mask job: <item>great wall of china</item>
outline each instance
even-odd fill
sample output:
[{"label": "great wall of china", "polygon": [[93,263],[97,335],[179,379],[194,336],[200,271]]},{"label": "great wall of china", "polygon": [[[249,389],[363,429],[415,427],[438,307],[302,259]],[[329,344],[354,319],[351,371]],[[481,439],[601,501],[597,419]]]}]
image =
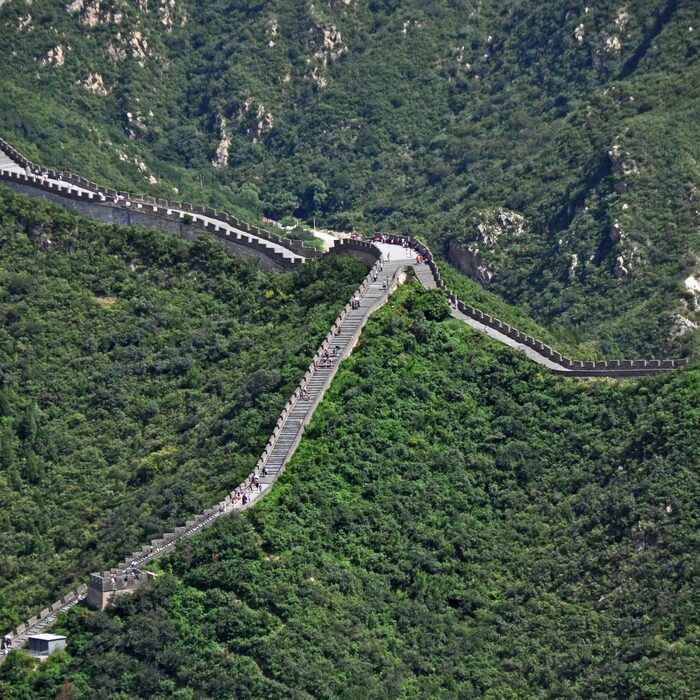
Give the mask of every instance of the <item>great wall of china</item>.
[{"label": "great wall of china", "polygon": [[[570,359],[535,338],[462,301],[444,283],[429,247],[420,242],[394,235],[393,241],[409,243],[409,247],[340,239],[328,253],[358,256],[372,267],[357,291],[359,306],[348,303],[340,313],[283,410],[257,464],[244,483],[211,508],[131,554],[109,571],[92,573],[89,580],[11,631],[13,649],[22,647],[29,636],[45,630],[55,622],[58,615],[84,600],[93,607],[104,608],[114,594],[132,591],[152,577],[143,567],[150,561],[171,551],[180,540],[194,535],[224,516],[250,507],[269,491],[294,453],[315,410],[330,385],[341,361],[350,355],[368,318],[412,272],[425,289],[441,289],[449,296],[452,315],[503,344],[524,352],[529,358],[557,374],[570,377],[603,377],[622,378],[647,375],[685,367],[688,359],[583,361]],[[91,218],[119,225],[145,225],[190,238],[205,230],[220,239],[231,254],[253,256],[265,267],[277,270],[292,269],[322,254],[315,249],[275,235],[211,208],[156,199],[105,188],[67,171],[40,168],[0,138],[0,179],[15,191],[52,200]],[[416,264],[415,253],[424,256],[426,263]]]}]

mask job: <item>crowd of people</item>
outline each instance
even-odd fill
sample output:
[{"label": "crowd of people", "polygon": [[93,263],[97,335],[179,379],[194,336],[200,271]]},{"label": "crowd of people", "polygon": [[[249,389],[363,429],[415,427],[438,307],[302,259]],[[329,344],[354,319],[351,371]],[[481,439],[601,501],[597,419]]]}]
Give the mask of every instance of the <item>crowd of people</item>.
[{"label": "crowd of people", "polygon": [[[266,477],[270,474],[265,464],[260,471],[257,467],[247,482],[242,484],[230,493],[231,508],[233,509],[245,506],[258,495],[262,493],[263,489],[263,485],[261,479]],[[221,504],[219,513],[223,514],[228,509]]]}]

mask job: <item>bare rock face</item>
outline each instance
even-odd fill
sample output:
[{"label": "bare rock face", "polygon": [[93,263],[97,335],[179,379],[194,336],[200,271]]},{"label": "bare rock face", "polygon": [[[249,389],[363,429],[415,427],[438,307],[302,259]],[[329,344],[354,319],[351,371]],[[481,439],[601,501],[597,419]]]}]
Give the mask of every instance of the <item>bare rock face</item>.
[{"label": "bare rock face", "polygon": [[248,137],[252,138],[253,143],[260,143],[264,138],[274,128],[274,118],[271,112],[268,112],[263,104],[256,101],[254,97],[249,97],[238,111],[236,117],[236,121]]},{"label": "bare rock face", "polygon": [[172,30],[173,26],[177,25],[181,27],[185,25],[187,21],[187,16],[183,9],[178,7],[175,0],[160,0],[160,5],[158,9],[159,18],[161,23],[169,34]]},{"label": "bare rock face", "polygon": [[503,209],[499,209],[491,212],[482,212],[481,216],[482,221],[476,225],[479,232],[478,242],[490,249],[495,248],[502,239],[512,239],[520,237],[525,231],[525,220],[523,216],[517,213]]},{"label": "bare rock face", "polygon": [[221,139],[212,162],[213,167],[217,169],[223,169],[228,166],[229,158],[229,152],[232,141],[231,135],[227,128],[227,120],[221,115],[219,119],[219,124],[221,135]]},{"label": "bare rock face", "polygon": [[[341,32],[335,25],[325,27],[313,24],[310,30],[315,35],[322,34],[322,42],[319,47],[307,61],[309,67],[307,75],[317,89],[322,89],[328,86],[329,78],[325,69],[349,51],[343,40]],[[319,42],[315,37],[311,42],[312,46]]]},{"label": "bare rock face", "polygon": [[[42,65],[47,66],[54,66],[59,67],[64,65],[65,61],[65,53],[63,45],[57,45],[57,46],[49,50],[46,57],[41,62]],[[69,46],[67,50],[71,50]]]},{"label": "bare rock face", "polygon": [[623,256],[619,255],[616,260],[614,271],[615,276],[620,279],[626,277],[629,273],[629,269],[625,265],[625,260]]},{"label": "bare rock face", "polygon": [[578,254],[573,253],[571,257],[571,260],[568,272],[568,279],[574,279],[576,275],[576,271],[578,267],[579,263],[579,258]]},{"label": "bare rock face", "polygon": [[89,91],[102,96],[106,96],[109,92],[104,83],[102,76],[98,73],[90,72],[86,80],[81,84]]},{"label": "bare rock face", "polygon": [[625,152],[622,145],[618,143],[614,143],[608,153],[608,157],[610,161],[613,173],[626,175],[633,175],[638,173],[639,169],[628,153]]},{"label": "bare rock face", "polygon": [[672,342],[686,335],[693,333],[698,327],[698,325],[678,312],[672,315],[671,320],[671,326],[669,334],[669,341]]},{"label": "bare rock face", "polygon": [[[623,6],[618,11],[613,24],[609,32],[606,32],[601,35],[596,46],[592,49],[591,56],[592,65],[594,69],[601,69],[607,60],[620,54],[622,48],[623,42],[627,35],[627,26],[631,17]],[[583,41],[582,37],[579,41]]]},{"label": "bare rock face", "polygon": [[449,247],[450,261],[466,274],[486,288],[491,284],[496,273],[495,269],[509,247],[516,243],[529,229],[524,217],[518,213],[501,208],[496,210],[486,210],[478,213],[473,223],[478,233],[476,240],[468,245],[461,245],[453,241]]},{"label": "bare rock face", "polygon": [[68,13],[72,15],[82,11],[84,7],[84,0],[75,0],[66,7]]},{"label": "bare rock face", "polygon": [[126,51],[123,47],[119,46],[115,46],[114,44],[109,44],[106,50],[108,57],[115,63],[121,62],[126,59],[127,55]]},{"label": "bare rock face", "polygon": [[471,247],[463,247],[453,241],[449,244],[448,253],[448,257],[451,263],[455,265],[458,269],[472,279],[476,281],[484,287],[488,287],[493,277],[493,273],[489,268],[487,262],[480,257],[478,249]]},{"label": "bare rock face", "polygon": [[102,24],[111,24],[109,23],[119,24],[123,19],[123,13],[103,9],[102,4],[99,0],[93,0],[86,2],[74,2],[68,8],[68,12],[73,13],[82,10],[83,12],[81,19],[82,24],[87,27],[92,28],[96,27]]},{"label": "bare rock face", "polygon": [[690,275],[684,282],[685,289],[693,296],[694,302],[697,305],[700,300],[700,276]]}]

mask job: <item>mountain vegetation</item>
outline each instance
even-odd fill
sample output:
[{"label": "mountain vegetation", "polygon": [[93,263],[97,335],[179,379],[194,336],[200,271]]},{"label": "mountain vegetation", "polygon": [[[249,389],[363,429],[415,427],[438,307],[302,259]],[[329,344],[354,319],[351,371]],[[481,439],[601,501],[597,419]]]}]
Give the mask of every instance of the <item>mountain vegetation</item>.
[{"label": "mountain vegetation", "polygon": [[74,609],[60,625],[70,640],[67,652],[57,653],[35,673],[22,657],[11,658],[0,670],[0,686],[6,697],[215,698],[247,697],[350,698],[695,698],[699,673],[694,512],[699,497],[697,475],[700,374],[696,368],[640,381],[562,380],[447,316],[445,299],[407,284],[369,324],[356,353],[345,362],[288,469],[269,496],[254,509],[219,522],[160,563],[160,579],[102,613]]},{"label": "mountain vegetation", "polygon": [[262,272],[253,261],[229,257],[219,242],[203,236],[193,244],[160,232],[95,224],[55,205],[34,201],[0,187],[0,532],[0,629],[9,629],[87,578],[88,572],[115,565],[126,554],[210,506],[250,474],[282,408],[335,317],[367,271],[357,260],[330,256],[287,274]]},{"label": "mountain vegetation", "polygon": [[[0,3],[0,135],[36,162],[68,169],[119,189],[216,206],[257,224],[264,218],[350,230],[412,234],[431,244],[445,279],[459,296],[579,359],[700,354],[700,7],[695,0],[523,0],[206,0],[11,0]],[[370,322],[352,356],[341,367],[284,475],[257,507],[221,520],[152,566],[158,578],[101,613],[74,607],[54,628],[70,637],[68,647],[42,663],[15,652],[0,666],[0,698],[423,698],[691,700],[700,686],[697,544],[700,372],[698,366],[642,380],[564,380],[451,318],[445,297],[408,282]],[[335,317],[367,270],[360,262],[328,255],[291,273],[267,273],[251,260],[231,258],[206,234],[191,243],[156,231],[100,225],[54,205],[20,196],[0,185],[0,621],[4,632],[77,583],[215,502],[251,471],[280,411]]]},{"label": "mountain vegetation", "polygon": [[700,66],[698,47],[700,9],[694,0],[602,0],[593,4],[553,1],[516,3],[505,0],[332,0],[259,0],[252,2],[173,0],[154,2],[37,0],[30,5],[16,0],[0,8],[0,41],[9,48],[0,67],[0,131],[36,160],[67,167],[122,188],[210,203],[251,217],[292,215],[338,228],[422,234],[447,256],[451,243],[478,251],[487,268],[490,289],[536,318],[612,357],[697,353],[700,315],[699,152]]}]

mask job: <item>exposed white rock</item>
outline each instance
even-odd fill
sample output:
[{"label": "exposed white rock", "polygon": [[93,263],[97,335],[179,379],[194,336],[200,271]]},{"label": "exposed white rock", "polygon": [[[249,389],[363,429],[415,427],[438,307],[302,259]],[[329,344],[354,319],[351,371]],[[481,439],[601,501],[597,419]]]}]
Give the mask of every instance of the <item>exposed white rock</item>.
[{"label": "exposed white rock", "polygon": [[18,21],[18,32],[24,32],[25,30],[29,33],[32,29],[31,24],[32,20],[32,16],[29,12],[25,17],[20,17]]},{"label": "exposed white rock", "polygon": [[700,298],[700,280],[693,275],[691,275],[684,281],[684,285],[687,291],[691,292],[695,296],[696,300]]},{"label": "exposed white rock", "polygon": [[510,238],[516,238],[522,235],[525,230],[525,220],[523,216],[517,213],[503,209],[482,213],[485,220],[478,224],[477,228],[479,232],[479,242],[484,245],[490,248],[494,247],[503,236]]},{"label": "exposed white rock", "polygon": [[639,169],[636,164],[631,158],[629,153],[625,152],[621,144],[615,143],[608,152],[608,156],[611,162],[613,172],[617,173],[621,173],[625,175],[633,175],[639,173]]},{"label": "exposed white rock", "polygon": [[246,135],[252,138],[253,143],[258,143],[274,128],[274,118],[271,112],[266,111],[265,106],[261,103],[256,102],[254,98],[250,97],[245,101],[244,105],[240,108],[236,117],[236,122],[244,128]]},{"label": "exposed white rock", "polygon": [[[327,67],[343,55],[348,52],[348,48],[343,41],[341,31],[334,25],[327,27],[323,27],[317,24],[312,24],[309,30],[311,33],[321,32],[323,36],[323,43],[306,62],[309,65],[308,76],[317,89],[324,89],[329,83],[329,78],[324,72]],[[315,40],[311,40],[312,45],[315,44]]]},{"label": "exposed white rock", "polygon": [[57,44],[57,46],[49,50],[45,59],[42,59],[41,64],[44,65],[62,66],[65,62],[65,55],[63,46]]},{"label": "exposed white rock", "polygon": [[318,89],[323,89],[328,86],[328,81],[326,77],[319,73],[319,66],[313,66],[309,72],[309,76],[312,81]]},{"label": "exposed white rock", "polygon": [[217,169],[223,169],[227,167],[229,160],[229,152],[232,141],[231,133],[227,129],[227,121],[222,115],[219,120],[219,126],[221,134],[221,138],[214,157],[212,160],[213,167]]},{"label": "exposed white rock", "polygon": [[575,28],[574,32],[574,36],[578,43],[583,43],[585,36],[585,28],[583,22]]},{"label": "exposed white rock", "polygon": [[150,184],[157,184],[158,182],[157,178],[155,176],[151,175],[150,174],[147,178],[147,180],[149,183]]},{"label": "exposed white rock", "polygon": [[669,340],[673,341],[681,337],[691,333],[697,329],[698,325],[689,319],[678,313],[671,316],[671,326],[669,334]]},{"label": "exposed white rock", "polygon": [[98,73],[90,72],[87,78],[82,84],[88,91],[104,96],[106,96],[109,91],[104,84],[102,76]]},{"label": "exposed white rock", "polygon": [[[144,128],[145,126],[143,115],[140,111],[133,112],[129,111],[125,115],[129,124],[140,128]],[[136,101],[138,102],[138,98]]]},{"label": "exposed white rock", "polygon": [[604,49],[606,53],[611,54],[615,54],[619,53],[622,47],[621,39],[617,34],[612,36],[606,36],[604,43]]},{"label": "exposed white rock", "polygon": [[481,211],[474,224],[478,233],[477,239],[465,248],[454,242],[450,244],[449,259],[468,275],[486,287],[492,282],[495,273],[492,267],[502,257],[503,249],[524,234],[529,229],[524,217],[516,212],[503,209]]},{"label": "exposed white rock", "polygon": [[629,274],[629,269],[625,265],[625,261],[623,256],[619,255],[616,260],[614,271],[615,276],[621,279],[625,277]]},{"label": "exposed white rock", "polygon": [[102,25],[109,24],[120,24],[124,18],[124,13],[116,10],[112,12],[109,9],[103,10],[103,4],[97,0],[93,0],[86,2],[83,0],[77,0],[67,7],[67,10],[71,15],[82,10],[81,23],[85,26],[92,28]]},{"label": "exposed white rock", "polygon": [[569,267],[568,274],[569,279],[573,279],[575,276],[577,268],[579,264],[579,259],[578,255],[574,253],[571,257],[571,262]]},{"label": "exposed white rock", "polygon": [[[166,29],[170,33],[175,22],[176,8],[176,4],[175,0],[162,0],[159,8],[160,22]],[[180,21],[184,24],[184,14]]]},{"label": "exposed white rock", "polygon": [[405,36],[410,28],[420,28],[424,25],[422,23],[416,20],[407,20],[403,22],[402,29],[402,34]]},{"label": "exposed white rock", "polygon": [[592,54],[592,61],[593,67],[597,69],[601,68],[607,58],[618,55],[622,48],[622,40],[626,33],[626,28],[629,21],[630,17],[625,8],[620,8],[617,13],[614,22],[615,31],[611,33],[602,35],[598,48],[593,49]]},{"label": "exposed white rock", "polygon": [[616,28],[621,34],[625,29],[629,21],[630,17],[625,8],[620,8],[614,21]]},{"label": "exposed white rock", "polygon": [[116,63],[125,60],[127,56],[126,50],[120,46],[114,46],[113,44],[109,44],[107,48],[107,54],[112,61]]},{"label": "exposed white rock", "polygon": [[94,2],[89,2],[84,8],[84,13],[82,17],[82,22],[85,26],[92,27],[96,27],[100,22],[100,4],[99,0]]},{"label": "exposed white rock", "polygon": [[142,34],[140,31],[134,31],[130,36],[128,42],[132,52],[132,56],[136,58],[145,59],[148,54],[148,41]]}]

